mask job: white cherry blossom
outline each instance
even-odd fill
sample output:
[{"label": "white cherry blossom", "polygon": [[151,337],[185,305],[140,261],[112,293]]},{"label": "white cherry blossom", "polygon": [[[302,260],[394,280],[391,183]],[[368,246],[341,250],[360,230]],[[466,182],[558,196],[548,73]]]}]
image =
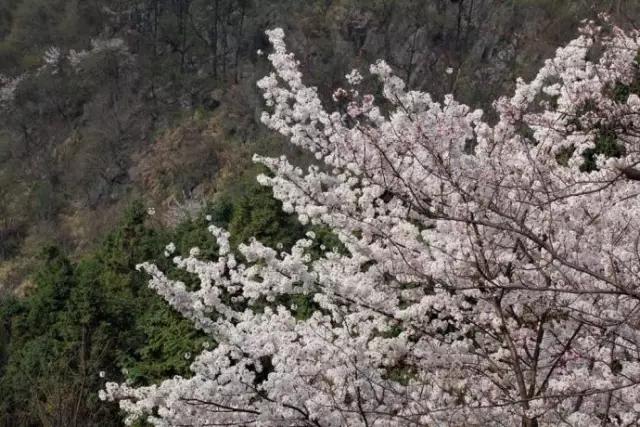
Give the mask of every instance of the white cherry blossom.
[{"label": "white cherry blossom", "polygon": [[[333,98],[350,104],[349,109],[332,111],[323,105],[315,88],[304,85],[295,57],[286,50],[282,29],[267,31],[274,50],[268,57],[275,71],[258,82],[269,110],[261,115],[264,124],[315,155],[320,162],[304,171],[282,158],[254,157],[271,171],[260,179],[289,212],[294,212],[305,222],[329,228],[341,241],[343,249],[324,249],[320,259],[309,256],[316,237],[311,233],[285,253],[253,240],[231,250],[227,231],[210,226],[220,248],[218,260],[201,260],[197,251],[173,260],[178,267],[199,277],[200,287],[193,291],[146,262],[139,267],[151,275],[150,286],[218,344],[194,357],[191,378],[174,377],[154,386],[136,388],[109,382],[100,396],[119,401],[130,422],[142,416],[154,425],[367,426],[499,426],[631,426],[640,423],[640,182],[640,101],[625,88],[638,79],[639,33],[586,22],[579,37],[556,51],[531,82],[518,80],[514,95],[495,101],[496,120],[484,121],[482,112],[459,103],[451,95],[437,101],[428,94],[409,90],[386,62],[379,61],[369,69],[380,82],[382,99],[343,90]],[[307,296],[312,314],[301,318],[287,296]],[[605,141],[616,146],[617,159],[593,155],[593,149]]]}]

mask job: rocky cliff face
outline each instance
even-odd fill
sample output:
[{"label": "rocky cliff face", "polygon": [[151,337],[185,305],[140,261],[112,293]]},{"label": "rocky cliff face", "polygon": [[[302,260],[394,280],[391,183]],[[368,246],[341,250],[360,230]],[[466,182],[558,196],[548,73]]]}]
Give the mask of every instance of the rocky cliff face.
[{"label": "rocky cliff face", "polygon": [[[250,159],[236,154],[277,146],[261,143],[266,137],[258,119],[262,104],[254,83],[268,71],[267,60],[255,52],[268,49],[264,29],[282,26],[305,74],[329,102],[332,89],[342,84],[344,75],[354,67],[365,69],[378,58],[385,58],[412,88],[429,90],[436,98],[449,93],[474,106],[487,107],[495,96],[509,90],[516,76],[531,77],[533,71],[555,48],[573,36],[581,20],[607,11],[617,21],[631,26],[640,9],[637,1],[473,0],[274,0],[141,0],[135,3],[112,0],[75,1],[11,0],[0,6],[0,72],[5,93],[12,84],[15,89],[0,111],[0,237],[0,283],[17,284],[28,270],[24,263],[44,241],[56,240],[71,249],[89,247],[98,235],[107,230],[127,202],[143,193],[150,205],[193,208],[216,191],[215,178],[245,168]],[[374,83],[367,87],[375,93]]]}]

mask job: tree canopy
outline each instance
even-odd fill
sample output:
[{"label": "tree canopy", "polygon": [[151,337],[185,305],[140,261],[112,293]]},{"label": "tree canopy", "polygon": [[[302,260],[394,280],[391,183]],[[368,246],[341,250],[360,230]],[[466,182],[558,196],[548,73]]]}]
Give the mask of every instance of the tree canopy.
[{"label": "tree canopy", "polygon": [[[410,91],[384,60],[371,65],[370,73],[381,85],[377,94],[359,93],[364,76],[356,69],[346,76],[348,86],[334,91],[335,111],[325,109],[316,88],[304,85],[298,62],[286,49],[282,29],[267,31],[274,50],[268,56],[275,70],[259,82],[268,110],[262,116],[263,123],[315,155],[319,163],[304,170],[281,158],[254,157],[270,170],[259,178],[300,222],[330,229],[341,243],[312,256],[316,234],[311,231],[288,250],[274,249],[255,239],[232,250],[229,232],[212,224],[209,228],[218,244],[218,256],[207,260],[197,249],[173,258],[174,265],[198,279],[195,288],[150,262],[138,266],[152,277],[148,285],[219,345],[201,352],[191,365],[191,374],[142,388],[109,382],[100,397],[119,401],[130,422],[141,417],[156,425],[456,425],[634,425],[639,422],[640,346],[637,282],[640,269],[639,244],[640,98],[637,94],[639,31],[624,31],[603,17],[601,23],[585,22],[578,37],[556,51],[529,83],[518,78],[514,95],[495,100],[496,120],[484,121],[482,110],[472,110],[449,95],[439,102],[425,92]],[[282,297],[302,294],[310,303],[305,317],[296,314],[297,305]]]}]

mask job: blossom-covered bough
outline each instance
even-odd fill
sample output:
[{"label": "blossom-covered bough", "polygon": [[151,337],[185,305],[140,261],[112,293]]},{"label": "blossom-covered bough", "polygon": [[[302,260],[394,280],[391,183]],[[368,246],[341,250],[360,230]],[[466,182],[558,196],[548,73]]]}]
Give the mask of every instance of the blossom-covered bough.
[{"label": "blossom-covered bough", "polygon": [[[479,426],[636,425],[640,420],[640,104],[637,93],[639,33],[586,22],[579,37],[557,51],[529,84],[519,79],[514,96],[495,101],[496,119],[493,124],[449,96],[439,103],[425,93],[409,90],[382,60],[369,69],[383,85],[380,100],[356,91],[362,77],[357,71],[348,75],[349,88],[337,90],[333,98],[344,107],[338,112],[325,111],[315,88],[305,86],[293,55],[286,51],[282,29],[267,32],[275,51],[268,56],[276,71],[259,82],[269,110],[262,118],[266,125],[317,156],[319,164],[304,171],[282,158],[254,158],[272,171],[259,179],[302,221],[327,227],[340,238],[342,246],[312,258],[313,233],[282,254],[255,241],[240,246],[234,256],[226,231],[210,227],[221,249],[217,261],[201,260],[196,253],[174,259],[178,266],[199,276],[200,288],[192,291],[148,263],[140,266],[151,275],[150,286],[219,344],[195,357],[190,378],[175,377],[155,386],[136,388],[109,382],[101,397],[120,401],[130,421],[143,416],[155,425],[328,426]],[[289,295],[307,295],[315,308],[310,316],[297,316],[295,308],[281,303]]]},{"label": "blossom-covered bough", "polygon": [[21,84],[31,78],[46,73],[53,75],[58,74],[63,67],[70,65],[71,69],[76,73],[81,73],[85,61],[93,56],[103,54],[116,55],[125,64],[133,61],[134,57],[129,51],[127,46],[123,40],[118,38],[110,39],[91,39],[91,49],[79,51],[72,49],[65,54],[61,49],[55,46],[50,46],[43,54],[41,59],[42,65],[37,68],[35,72],[24,72],[14,77],[6,76],[0,73],[0,112],[11,110]]}]

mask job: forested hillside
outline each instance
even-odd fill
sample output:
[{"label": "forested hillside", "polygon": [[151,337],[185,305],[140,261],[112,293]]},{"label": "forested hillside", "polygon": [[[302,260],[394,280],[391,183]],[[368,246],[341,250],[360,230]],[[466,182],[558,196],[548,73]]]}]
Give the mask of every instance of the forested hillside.
[{"label": "forested hillside", "polygon": [[[328,227],[303,225],[254,178],[262,169],[251,162],[253,153],[287,157],[298,165],[314,163],[312,155],[288,144],[259,122],[265,101],[256,81],[272,72],[265,54],[272,49],[264,30],[280,27],[286,31],[288,48],[295,53],[307,84],[317,86],[321,100],[330,101],[335,88],[344,84],[344,77],[354,66],[363,69],[383,57],[411,89],[429,92],[436,100],[451,92],[459,102],[487,109],[498,96],[513,91],[517,77],[531,79],[556,48],[574,38],[581,23],[605,11],[621,28],[634,28],[640,16],[640,3],[633,0],[312,0],[4,0],[0,2],[0,426],[96,426],[123,425],[117,404],[97,399],[107,380],[143,386],[174,375],[189,375],[189,365],[202,349],[217,345],[147,287],[148,276],[136,270],[137,263],[151,261],[193,287],[194,280],[171,263],[167,245],[173,241],[179,254],[196,245],[204,256],[217,254],[218,246],[206,230],[209,222],[230,230],[233,246],[255,237],[269,246],[288,249],[311,229],[318,238],[311,251],[345,250]],[[305,320],[311,311],[309,298],[291,296],[296,316]],[[614,144],[600,151],[610,157],[623,155]],[[365,80],[364,88],[381,96],[382,89]],[[488,109],[484,120],[497,120],[496,114]]]},{"label": "forested hillside", "polygon": [[235,173],[238,163],[248,164],[252,151],[281,151],[257,121],[262,107],[255,83],[268,70],[266,60],[256,52],[268,47],[263,30],[281,25],[308,76],[326,97],[348,69],[385,58],[414,89],[424,89],[437,96],[451,92],[464,101],[477,104],[490,102],[491,95],[512,86],[515,76],[529,77],[536,66],[575,31],[581,19],[604,9],[625,22],[638,6],[634,1],[471,0],[395,1],[335,1],[165,0],[133,1],[7,0],[0,5],[0,72],[3,82],[0,122],[0,228],[0,283],[6,291],[22,284],[42,243],[54,242],[72,253],[88,248],[113,225],[130,201],[141,196],[149,206],[155,207],[164,224],[174,224],[217,191],[219,177]]}]

